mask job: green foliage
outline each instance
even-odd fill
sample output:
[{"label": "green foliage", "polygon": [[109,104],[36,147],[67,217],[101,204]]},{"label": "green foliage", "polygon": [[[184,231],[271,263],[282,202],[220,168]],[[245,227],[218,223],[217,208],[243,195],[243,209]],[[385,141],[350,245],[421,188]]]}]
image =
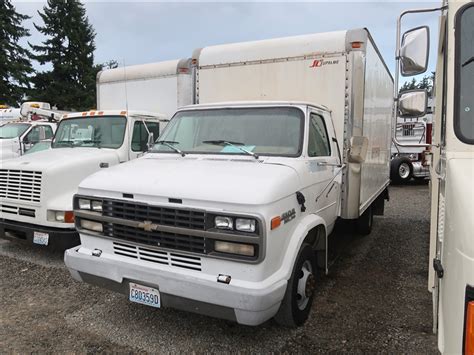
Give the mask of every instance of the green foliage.
[{"label": "green foliage", "polygon": [[38,12],[44,22],[43,26],[34,24],[35,28],[41,33],[46,36],[46,40],[40,45],[30,45],[34,52],[33,58],[41,64],[46,64],[53,68],[50,70],[39,73],[32,79],[34,87],[29,99],[48,102],[63,110],[85,110],[95,107],[96,99],[95,77],[101,66],[94,65],[95,33],[87,18],[84,6],[77,0],[48,0],[47,6],[43,7],[43,12]]},{"label": "green foliage", "polygon": [[14,7],[9,0],[0,0],[0,104],[6,104],[12,106],[16,106],[20,104],[27,91],[30,86],[29,81],[30,81],[29,74],[33,71],[29,57],[31,55],[29,51],[18,44],[21,38],[29,36],[29,31],[21,26],[22,22],[30,17],[17,13]]},{"label": "green foliage", "polygon": [[405,82],[400,89],[399,92],[408,91],[406,90],[422,89],[426,89],[428,92],[428,96],[432,97],[433,93],[433,89],[434,83],[435,73],[430,73],[432,74],[426,75],[420,80],[422,81],[418,81],[414,78],[410,81]]}]

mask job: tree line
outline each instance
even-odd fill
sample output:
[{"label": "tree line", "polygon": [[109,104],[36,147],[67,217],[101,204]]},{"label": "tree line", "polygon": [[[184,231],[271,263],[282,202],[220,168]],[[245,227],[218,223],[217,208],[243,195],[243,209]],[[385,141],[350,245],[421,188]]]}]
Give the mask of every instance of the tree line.
[{"label": "tree line", "polygon": [[[42,11],[38,11],[43,24],[33,23],[35,29],[45,36],[44,42],[37,44],[33,44],[28,41],[28,46],[22,46],[19,42],[31,36],[30,31],[22,25],[32,17],[18,13],[10,0],[0,0],[0,104],[18,107],[23,101],[27,100],[48,102],[62,110],[86,110],[96,107],[96,76],[98,72],[106,67],[110,68],[117,67],[115,60],[102,64],[94,64],[95,38],[96,34],[88,19],[84,5],[78,0],[48,0]],[[35,71],[31,61],[36,61],[47,69],[40,71]]]}]

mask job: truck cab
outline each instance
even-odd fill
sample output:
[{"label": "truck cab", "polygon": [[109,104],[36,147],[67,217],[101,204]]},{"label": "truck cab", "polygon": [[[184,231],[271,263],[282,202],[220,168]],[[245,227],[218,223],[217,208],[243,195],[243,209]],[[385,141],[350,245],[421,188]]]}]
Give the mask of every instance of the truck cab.
[{"label": "truck cab", "polygon": [[44,121],[18,121],[16,122],[10,122],[6,123],[0,127],[0,161],[3,161],[21,156],[31,149],[34,145],[42,141],[47,140],[52,138],[56,129],[56,123]]},{"label": "truck cab", "polygon": [[50,149],[3,162],[0,171],[0,237],[8,239],[21,240],[36,244],[65,248],[79,244],[79,237],[74,228],[74,218],[72,210],[72,197],[77,191],[78,184],[86,177],[97,171],[134,159],[144,154],[148,149],[148,144],[159,135],[160,125],[167,121],[162,116],[145,112],[111,110],[109,111],[91,111],[65,115],[59,124]]}]

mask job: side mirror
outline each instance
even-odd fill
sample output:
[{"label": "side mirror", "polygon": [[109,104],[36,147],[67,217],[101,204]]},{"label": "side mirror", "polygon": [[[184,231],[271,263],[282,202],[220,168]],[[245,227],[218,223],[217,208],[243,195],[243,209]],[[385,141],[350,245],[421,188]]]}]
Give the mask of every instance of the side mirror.
[{"label": "side mirror", "polygon": [[409,30],[403,34],[400,51],[401,71],[402,76],[411,76],[423,73],[427,70],[429,54],[429,26],[422,26]]},{"label": "side mirror", "polygon": [[368,140],[366,137],[360,136],[353,136],[350,140],[350,149],[348,159],[350,163],[362,163],[365,161],[367,153],[368,147]]},{"label": "side mirror", "polygon": [[412,90],[403,92],[399,95],[398,102],[398,116],[402,118],[414,118],[421,117],[426,115],[428,95],[426,89],[422,89],[418,90]]},{"label": "side mirror", "polygon": [[147,147],[147,151],[151,150],[155,144],[154,136],[153,132],[150,132],[148,135]]}]

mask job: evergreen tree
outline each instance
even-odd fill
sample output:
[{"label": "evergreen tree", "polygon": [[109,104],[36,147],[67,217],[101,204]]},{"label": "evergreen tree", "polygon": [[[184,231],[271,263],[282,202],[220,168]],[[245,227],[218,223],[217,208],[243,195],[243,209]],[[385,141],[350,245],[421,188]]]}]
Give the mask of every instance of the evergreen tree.
[{"label": "evergreen tree", "polygon": [[34,24],[36,29],[48,38],[40,45],[30,45],[36,53],[33,57],[41,64],[50,64],[53,69],[37,74],[33,79],[34,88],[31,98],[37,100],[49,102],[61,109],[70,110],[85,110],[95,107],[96,99],[95,79],[98,69],[94,64],[95,33],[87,18],[85,8],[79,0],[48,0],[47,6],[43,7],[43,13],[38,12],[44,23],[44,27]]},{"label": "evergreen tree", "polygon": [[405,82],[402,86],[399,91],[401,92],[409,90],[420,89],[426,89],[430,98],[433,94],[433,90],[435,74],[433,71],[431,74],[423,76],[423,78],[419,81],[418,81],[414,78],[410,81]]},{"label": "evergreen tree", "polygon": [[6,104],[12,106],[16,106],[20,104],[28,89],[30,80],[29,75],[33,70],[29,58],[30,54],[28,50],[21,47],[18,43],[21,38],[29,36],[29,31],[21,26],[22,22],[30,17],[17,13],[14,7],[9,0],[0,0],[0,104]]}]

